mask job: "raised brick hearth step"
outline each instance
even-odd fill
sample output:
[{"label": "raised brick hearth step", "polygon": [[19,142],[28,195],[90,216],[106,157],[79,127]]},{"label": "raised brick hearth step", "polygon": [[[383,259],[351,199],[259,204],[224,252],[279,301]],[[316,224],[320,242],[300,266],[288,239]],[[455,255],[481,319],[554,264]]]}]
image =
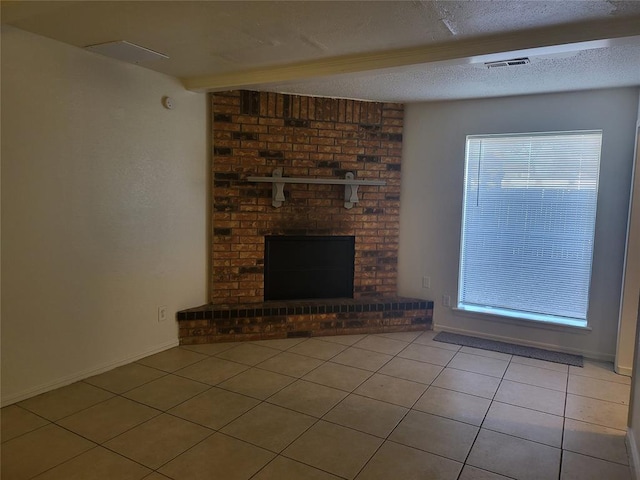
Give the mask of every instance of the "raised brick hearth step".
[{"label": "raised brick hearth step", "polygon": [[275,301],[238,305],[220,305],[208,304],[178,312],[180,343],[185,344],[284,338],[307,336],[394,332],[430,329],[432,320],[433,302],[419,299],[399,297],[392,298],[358,299],[337,299],[282,301]]}]

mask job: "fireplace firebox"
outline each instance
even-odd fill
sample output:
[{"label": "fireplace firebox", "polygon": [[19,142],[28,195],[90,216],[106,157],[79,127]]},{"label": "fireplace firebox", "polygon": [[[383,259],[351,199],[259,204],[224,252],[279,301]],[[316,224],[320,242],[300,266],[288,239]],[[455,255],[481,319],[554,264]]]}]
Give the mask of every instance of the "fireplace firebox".
[{"label": "fireplace firebox", "polygon": [[265,236],[265,256],[264,301],[273,300],[317,299],[326,298],[353,298],[354,278],[355,236]]}]

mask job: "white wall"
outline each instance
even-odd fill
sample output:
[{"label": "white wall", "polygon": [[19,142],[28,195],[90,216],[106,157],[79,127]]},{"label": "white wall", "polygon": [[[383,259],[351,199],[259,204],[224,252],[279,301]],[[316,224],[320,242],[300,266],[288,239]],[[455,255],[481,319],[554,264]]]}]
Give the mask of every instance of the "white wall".
[{"label": "white wall", "polygon": [[[177,344],[176,310],[206,303],[206,269],[207,121],[206,96],[185,91],[176,79],[8,27],[2,27],[2,47],[2,403],[7,404]],[[163,94],[175,98],[175,110],[165,110],[160,103]],[[169,318],[165,323],[157,323],[157,306],[166,305]]]},{"label": "white wall", "polygon": [[[465,101],[412,104],[407,106],[405,118],[401,205],[399,267],[399,294],[435,299],[434,324],[435,328],[584,354],[591,357],[613,360],[615,350],[633,151],[639,89],[620,89]],[[475,315],[457,313],[442,306],[441,297],[446,293],[456,305],[465,144],[465,135],[518,132],[577,130],[582,129],[604,129],[592,281],[590,294],[589,325],[593,331],[540,328],[527,323],[506,322]],[[422,275],[431,276],[431,290],[421,289]]]},{"label": "white wall", "polygon": [[[631,392],[631,396],[629,408],[627,436],[627,448],[630,459],[630,464],[632,471],[632,478],[636,479],[640,479],[640,380],[637,374],[640,370],[640,355],[638,350],[640,345],[638,332],[636,328],[636,336],[634,340],[635,347],[634,351],[633,370]],[[640,324],[640,309],[636,318],[636,322]]]},{"label": "white wall", "polygon": [[[634,479],[640,479],[640,374],[640,345],[639,341],[640,337],[637,326],[640,321],[640,310],[638,302],[640,291],[640,229],[640,135],[637,135],[636,140],[635,175],[628,238],[635,243],[628,243],[627,250],[623,299],[623,305],[621,309],[621,326],[618,340],[619,350],[623,350],[624,356],[617,352],[616,363],[626,359],[630,350],[633,358],[632,383],[627,436],[628,449]],[[640,132],[640,100],[638,107],[637,132]],[[630,330],[635,332],[631,339],[623,338],[622,332],[630,336]],[[635,304],[636,314],[634,319],[631,305]],[[624,347],[620,346],[620,342],[624,343]]]},{"label": "white wall", "polygon": [[625,255],[625,261],[617,343],[615,366],[617,373],[631,374],[636,334],[637,315],[639,306],[640,286],[640,103],[638,109],[638,117],[636,133],[636,147],[633,186],[630,202],[630,208],[627,235],[627,247]]}]

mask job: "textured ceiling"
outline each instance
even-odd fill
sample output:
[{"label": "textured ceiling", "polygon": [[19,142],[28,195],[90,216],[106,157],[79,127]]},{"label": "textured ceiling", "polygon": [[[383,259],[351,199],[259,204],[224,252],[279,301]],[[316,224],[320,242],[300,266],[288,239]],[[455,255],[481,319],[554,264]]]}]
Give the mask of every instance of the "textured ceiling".
[{"label": "textured ceiling", "polygon": [[[2,2],[2,22],[79,47],[117,40],[126,40],[168,55],[170,59],[140,63],[144,67],[181,78],[238,73],[250,69],[350,55],[437,44],[455,43],[461,39],[585,21],[637,18],[640,35],[640,1],[573,0],[569,1],[315,1],[282,2],[146,1]],[[378,100],[410,101],[478,97],[629,85],[640,85],[640,48],[638,44],[588,50],[562,58],[532,58],[532,65],[488,70],[482,65],[450,65],[428,64],[306,79],[292,77],[285,82],[255,84],[252,88],[295,93]]]},{"label": "textured ceiling", "polygon": [[640,86],[640,44],[587,50],[554,56],[530,57],[531,65],[487,69],[483,63],[455,65],[420,65],[382,71],[335,76],[328,80],[315,80],[297,83],[256,85],[257,89],[269,91],[332,97],[359,98],[364,90],[369,100],[403,102],[421,100],[446,100],[531,94],[594,89],[608,87]]}]

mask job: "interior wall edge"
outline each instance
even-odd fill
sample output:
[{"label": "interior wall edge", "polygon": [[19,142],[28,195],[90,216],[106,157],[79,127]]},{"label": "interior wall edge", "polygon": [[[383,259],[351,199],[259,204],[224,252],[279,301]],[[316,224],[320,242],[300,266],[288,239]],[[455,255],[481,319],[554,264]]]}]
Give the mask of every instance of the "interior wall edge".
[{"label": "interior wall edge", "polygon": [[54,390],[108,371],[112,370],[116,368],[136,361],[140,359],[169,349],[178,346],[179,341],[176,339],[155,346],[137,354],[132,356],[128,356],[94,367],[76,372],[49,382],[0,398],[0,408],[4,407],[49,391]]},{"label": "interior wall edge", "polygon": [[638,473],[640,470],[640,455],[634,433],[633,429],[628,428],[626,434],[625,441],[629,454],[631,477],[634,480],[640,480]]}]

